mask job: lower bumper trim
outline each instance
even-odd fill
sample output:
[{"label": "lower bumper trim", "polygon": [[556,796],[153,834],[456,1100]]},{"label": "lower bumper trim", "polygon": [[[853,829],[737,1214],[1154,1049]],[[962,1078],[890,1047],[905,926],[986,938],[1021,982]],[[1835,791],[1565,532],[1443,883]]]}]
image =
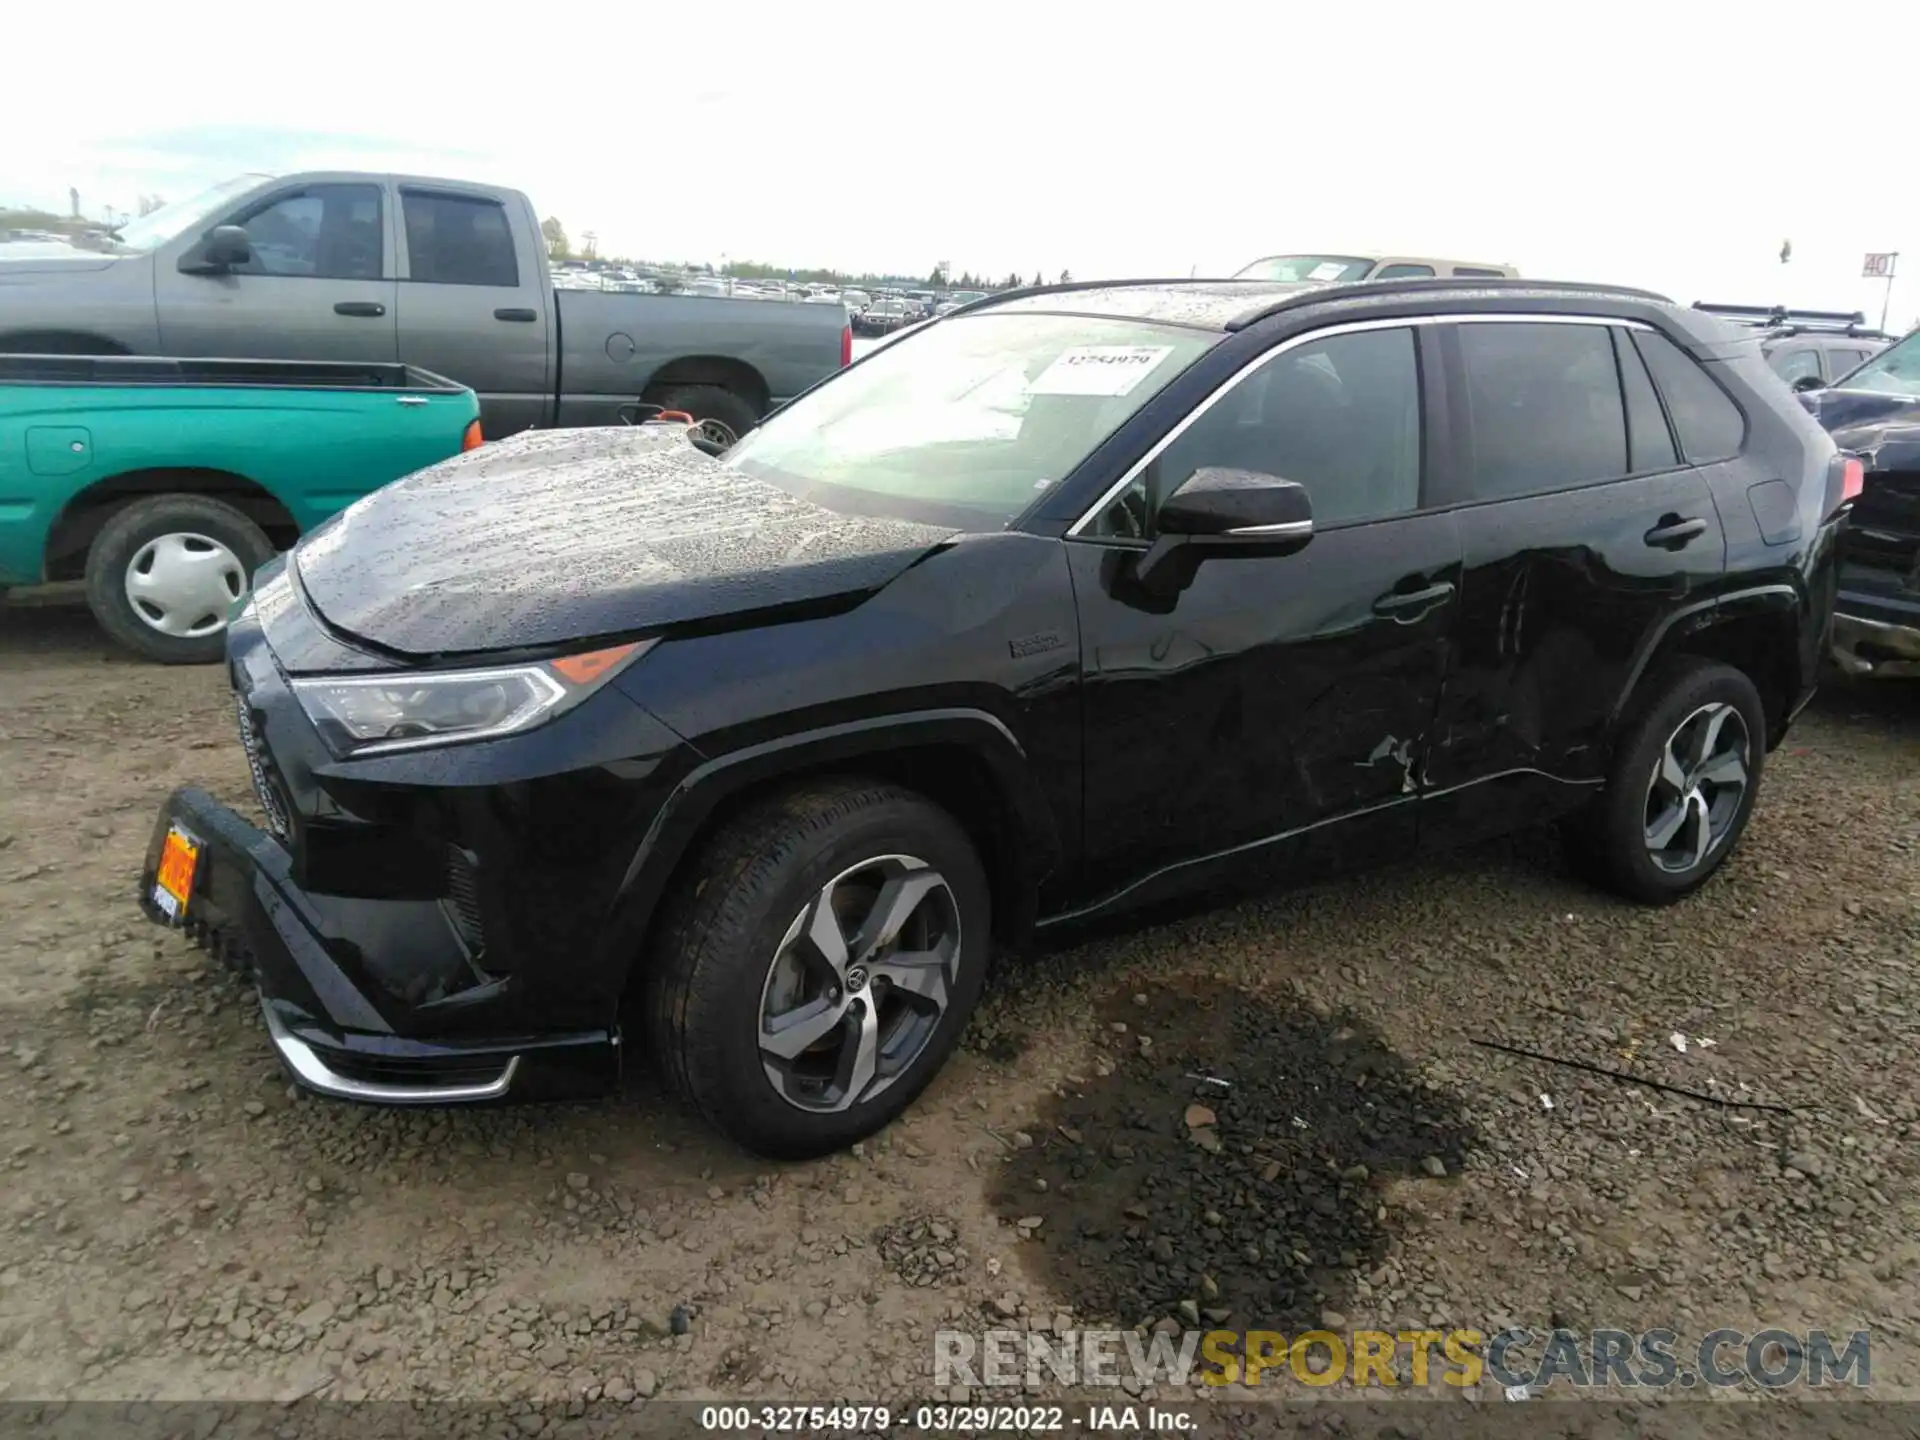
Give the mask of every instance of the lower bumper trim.
[{"label": "lower bumper trim", "polygon": [[272,1042],[291,1071],[306,1088],[331,1097],[383,1105],[451,1105],[498,1100],[507,1096],[522,1061],[519,1055],[509,1057],[497,1077],[487,1081],[451,1084],[402,1084],[366,1081],[342,1074],[329,1067],[312,1047],[291,1033],[276,1014],[272,1005],[263,1001],[262,1008]]},{"label": "lower bumper trim", "polygon": [[1835,661],[1843,672],[1852,676],[1882,678],[1920,678],[1920,627],[1892,623],[1839,613],[1834,620],[1832,649]]}]

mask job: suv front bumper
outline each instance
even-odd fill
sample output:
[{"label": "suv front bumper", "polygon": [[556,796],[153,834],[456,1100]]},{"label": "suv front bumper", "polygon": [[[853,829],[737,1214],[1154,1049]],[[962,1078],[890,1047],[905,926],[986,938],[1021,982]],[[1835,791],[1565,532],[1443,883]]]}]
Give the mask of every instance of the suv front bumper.
[{"label": "suv front bumper", "polygon": [[[404,944],[410,929],[440,937],[446,930],[436,902],[347,900],[304,892],[292,879],[292,857],[282,843],[197,788],[176,790],[161,807],[142,872],[138,903],[151,921],[184,931],[197,945],[251,976],[259,988],[270,1039],[294,1079],[309,1090],[340,1099],[391,1105],[460,1105],[504,1100],[559,1099],[602,1093],[618,1082],[618,1031],[531,1035],[468,1035],[459,1024],[457,1006],[448,1016],[447,1033],[432,1033],[431,1005],[399,1006],[353,961],[364,945]],[[199,848],[186,903],[172,904],[157,883],[160,858],[169,832],[177,829]]]}]

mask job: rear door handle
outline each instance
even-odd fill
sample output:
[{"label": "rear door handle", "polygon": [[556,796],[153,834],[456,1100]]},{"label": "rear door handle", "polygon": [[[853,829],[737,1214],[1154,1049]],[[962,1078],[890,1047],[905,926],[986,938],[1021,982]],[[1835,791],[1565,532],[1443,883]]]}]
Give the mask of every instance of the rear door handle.
[{"label": "rear door handle", "polygon": [[1438,582],[1423,589],[1409,592],[1393,591],[1378,597],[1373,603],[1373,609],[1376,614],[1393,615],[1412,610],[1423,610],[1451,597],[1456,589],[1451,582]]},{"label": "rear door handle", "polygon": [[535,310],[530,308],[504,307],[493,310],[495,320],[528,323],[534,322],[538,318]]},{"label": "rear door handle", "polygon": [[333,307],[334,312],[339,315],[360,318],[376,318],[382,316],[387,312],[383,303],[366,301],[344,301],[336,303]]},{"label": "rear door handle", "polygon": [[1660,523],[1645,533],[1644,540],[1649,547],[1677,549],[1706,532],[1709,527],[1704,519],[1693,517],[1685,518],[1672,514],[1660,516]]}]

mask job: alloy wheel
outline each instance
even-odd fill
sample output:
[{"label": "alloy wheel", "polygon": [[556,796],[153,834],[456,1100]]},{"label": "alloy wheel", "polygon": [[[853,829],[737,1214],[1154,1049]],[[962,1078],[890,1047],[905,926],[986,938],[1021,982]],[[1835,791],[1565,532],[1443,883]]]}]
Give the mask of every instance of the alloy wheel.
[{"label": "alloy wheel", "polygon": [[124,574],[125,595],[134,614],[155,631],[174,638],[197,638],[224,630],[232,606],[246,591],[248,580],[245,565],[226,545],[199,533],[169,533],[150,540],[136,551]]},{"label": "alloy wheel", "polygon": [[1697,708],[1676,727],[1662,749],[1648,786],[1645,811],[1645,844],[1654,863],[1669,873],[1682,874],[1700,867],[1727,838],[1740,813],[1750,785],[1750,739],[1745,719],[1733,705],[1716,702]]},{"label": "alloy wheel", "polygon": [[912,1066],[939,1029],[957,973],[962,941],[958,904],[941,872],[914,856],[891,854],[863,861],[830,879],[793,919],[771,960],[758,1009],[758,1043],[767,1080],[790,1105],[814,1113],[837,1113],[879,1095]]}]

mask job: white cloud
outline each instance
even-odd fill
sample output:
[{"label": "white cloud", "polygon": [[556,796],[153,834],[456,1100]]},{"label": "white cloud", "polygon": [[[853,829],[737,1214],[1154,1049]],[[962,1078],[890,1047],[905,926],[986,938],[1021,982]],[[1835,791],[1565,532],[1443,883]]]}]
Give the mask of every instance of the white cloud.
[{"label": "white cloud", "polygon": [[[1881,286],[1858,278],[1862,251],[1901,248],[1910,275],[1920,276],[1920,206],[1906,181],[1883,182],[1903,147],[1875,118],[1886,89],[1869,71],[1806,85],[1807,70],[1914,51],[1920,10],[1879,0],[1809,26],[1805,9],[1630,0],[1578,12],[1488,0],[1451,15],[1425,4],[1328,7],[1041,5],[741,4],[705,11],[583,7],[415,12],[359,5],[198,13],[104,1],[9,15],[7,85],[0,108],[14,141],[0,157],[0,199],[63,204],[67,185],[122,208],[147,188],[171,192],[260,164],[402,167],[514,184],[604,248],[664,258],[736,258],[920,270],[941,259],[988,273],[1224,273],[1265,252],[1386,248],[1515,262],[1528,274],[1642,283],[1687,301],[1701,298],[1879,309]],[[1895,318],[1913,313],[1920,283],[1897,287]]]}]

